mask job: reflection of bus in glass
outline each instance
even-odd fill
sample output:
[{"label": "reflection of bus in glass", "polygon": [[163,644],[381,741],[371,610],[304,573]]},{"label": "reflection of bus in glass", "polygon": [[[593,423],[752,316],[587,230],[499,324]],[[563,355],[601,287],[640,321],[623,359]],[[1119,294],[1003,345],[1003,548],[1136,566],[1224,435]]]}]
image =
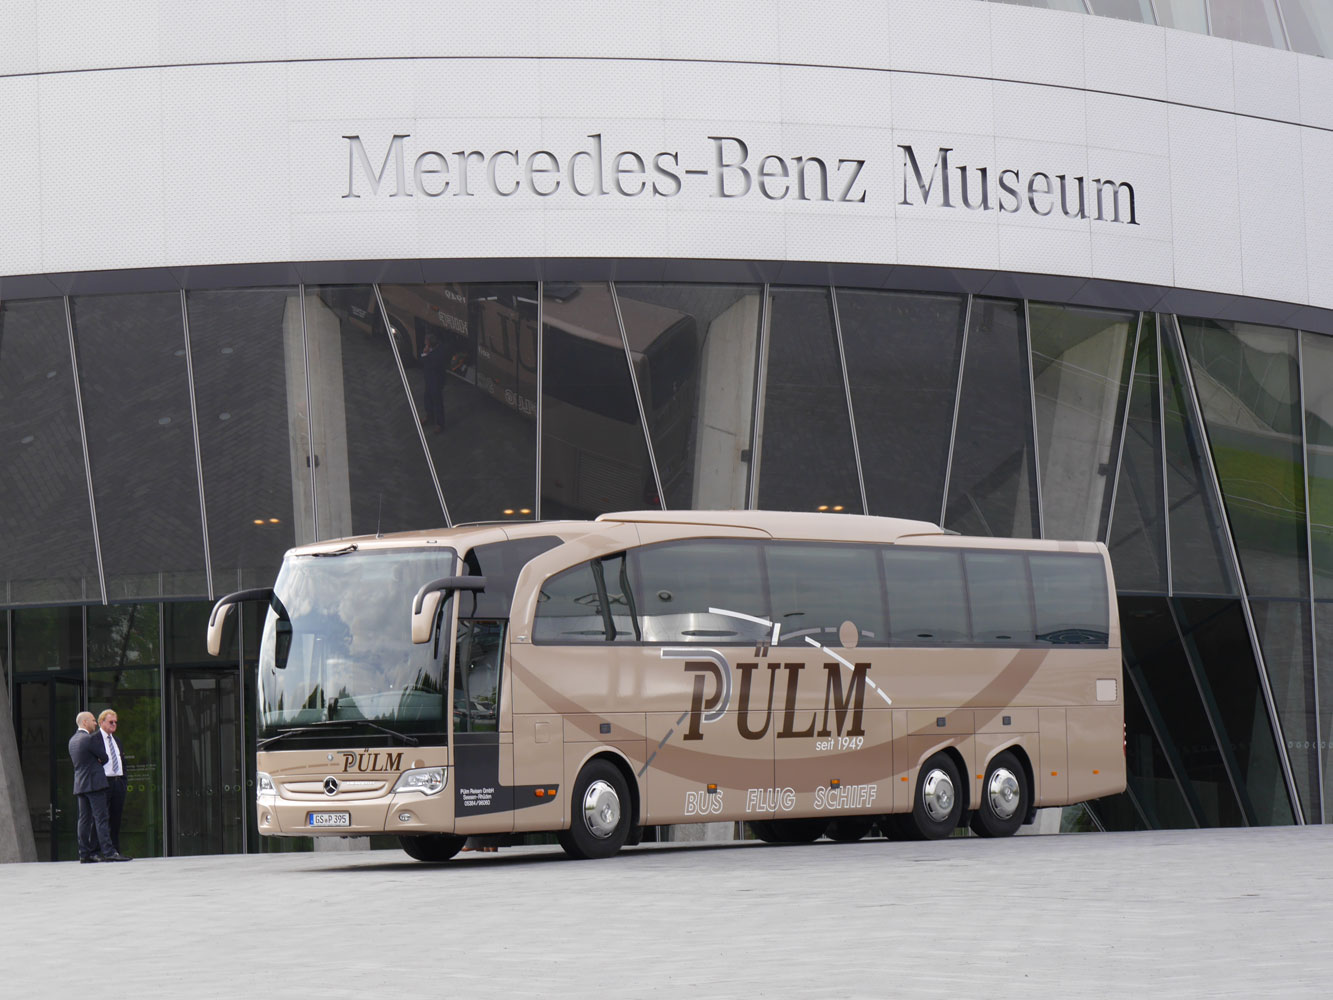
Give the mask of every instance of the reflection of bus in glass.
[{"label": "reflection of bus in glass", "polygon": [[737,511],[612,513],[591,521],[489,525],[315,544],[289,551],[273,589],[223,597],[209,622],[209,650],[218,650],[227,610],[240,599],[268,600],[259,662],[258,823],[265,836],[397,834],[408,854],[425,861],[452,857],[467,836],[553,832],[575,857],[606,857],[637,838],[642,826],[742,819],[764,841],[854,840],[876,829],[888,836],[939,838],[966,824],[986,836],[1011,835],[1041,807],[1079,802],[1125,789],[1119,632],[1109,560],[1102,544],[961,537],[924,522],[857,516]]},{"label": "reflection of bus in glass", "polygon": [[[658,501],[630,375],[631,363],[653,440],[663,487],[690,473],[690,453],[697,395],[697,328],[692,316],[666,307],[623,297],[619,301],[630,349],[628,362],[608,284],[546,283],[542,288],[544,428],[544,497],[559,513],[586,514]],[[449,358],[449,371],[506,406],[535,420],[537,389],[537,305],[534,285],[382,285],[392,336],[407,367],[419,364],[427,337],[437,337]]]}]

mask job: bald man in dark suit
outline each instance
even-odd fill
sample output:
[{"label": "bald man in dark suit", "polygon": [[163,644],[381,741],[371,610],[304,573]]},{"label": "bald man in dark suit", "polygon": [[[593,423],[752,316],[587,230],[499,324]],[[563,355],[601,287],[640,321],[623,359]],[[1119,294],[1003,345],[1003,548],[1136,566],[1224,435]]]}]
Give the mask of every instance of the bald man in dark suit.
[{"label": "bald man in dark suit", "polygon": [[97,728],[96,717],[86,710],[76,717],[77,732],[69,740],[69,751],[74,767],[74,791],[78,804],[78,852],[81,863],[130,860],[119,854],[111,840],[107,795],[109,785],[104,769],[108,757],[101,738],[95,735]]}]

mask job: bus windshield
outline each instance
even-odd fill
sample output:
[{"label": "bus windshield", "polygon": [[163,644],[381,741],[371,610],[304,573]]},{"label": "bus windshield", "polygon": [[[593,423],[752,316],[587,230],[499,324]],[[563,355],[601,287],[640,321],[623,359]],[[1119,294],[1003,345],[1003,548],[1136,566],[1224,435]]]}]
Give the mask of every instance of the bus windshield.
[{"label": "bus windshield", "polygon": [[451,549],[358,552],[350,549],[336,554],[289,556],[282,565],[263,627],[259,664],[259,737],[272,737],[298,727],[317,727],[326,737],[342,723],[361,741],[383,727],[405,734],[443,736],[445,729],[444,668],[434,643],[413,645],[409,613],[414,595],[422,584],[454,572],[457,554]]}]

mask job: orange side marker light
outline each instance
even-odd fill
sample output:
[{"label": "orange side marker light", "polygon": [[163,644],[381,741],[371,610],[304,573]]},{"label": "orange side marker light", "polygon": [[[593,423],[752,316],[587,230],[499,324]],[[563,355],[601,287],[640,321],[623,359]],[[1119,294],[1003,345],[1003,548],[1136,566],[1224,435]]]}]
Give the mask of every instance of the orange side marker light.
[{"label": "orange side marker light", "polygon": [[538,788],[533,791],[536,797],[540,798],[545,796],[545,789]]}]

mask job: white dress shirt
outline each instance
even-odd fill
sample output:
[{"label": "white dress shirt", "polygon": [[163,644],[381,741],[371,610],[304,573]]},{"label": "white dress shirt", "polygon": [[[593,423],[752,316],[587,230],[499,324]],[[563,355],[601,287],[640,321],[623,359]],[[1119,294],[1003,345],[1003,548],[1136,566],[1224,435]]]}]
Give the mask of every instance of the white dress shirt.
[{"label": "white dress shirt", "polygon": [[107,776],[123,776],[124,771],[123,755],[120,750],[119,745],[115,744],[113,753],[114,736],[99,727],[97,731],[103,740],[108,759],[104,766],[104,771]]}]

